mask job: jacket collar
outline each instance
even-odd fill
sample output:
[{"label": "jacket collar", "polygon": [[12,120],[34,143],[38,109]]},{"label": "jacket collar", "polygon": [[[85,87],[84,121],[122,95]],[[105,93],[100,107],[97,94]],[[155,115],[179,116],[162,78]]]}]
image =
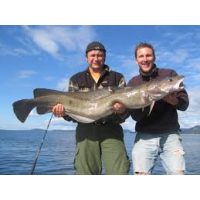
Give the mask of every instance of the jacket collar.
[{"label": "jacket collar", "polygon": [[154,79],[158,76],[158,69],[155,63],[152,69],[149,73],[145,73],[140,70],[139,71],[139,72],[143,79],[149,81],[147,80]]}]

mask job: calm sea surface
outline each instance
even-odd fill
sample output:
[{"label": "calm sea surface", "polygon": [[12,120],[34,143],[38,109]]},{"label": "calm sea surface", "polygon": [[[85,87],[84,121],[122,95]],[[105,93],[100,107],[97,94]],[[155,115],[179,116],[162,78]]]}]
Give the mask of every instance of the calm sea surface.
[{"label": "calm sea surface", "polygon": [[[28,175],[30,171],[36,156],[37,151],[39,147],[45,131],[38,130],[26,131],[4,131],[0,130],[0,175]],[[41,153],[38,159],[34,174],[41,175],[71,175],[75,174],[73,163],[74,162],[75,144],[75,131],[49,131],[46,136],[42,149]],[[182,134],[183,144],[186,154],[185,153],[187,171],[186,174],[195,175],[200,175],[200,134]],[[125,142],[127,150],[130,159],[131,161],[131,152],[135,136],[135,134],[129,132],[125,132],[124,137]],[[154,169],[154,174],[165,174],[159,159],[155,168]],[[132,166],[131,164],[130,174],[133,174]]]}]

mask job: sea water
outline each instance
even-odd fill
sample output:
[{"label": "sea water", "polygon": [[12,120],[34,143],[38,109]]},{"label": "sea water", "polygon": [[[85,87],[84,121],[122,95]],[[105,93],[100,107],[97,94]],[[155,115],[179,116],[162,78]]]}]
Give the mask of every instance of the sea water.
[{"label": "sea water", "polygon": [[[42,139],[44,135],[44,130],[16,131],[0,130],[0,175],[28,175],[34,162],[36,155]],[[76,147],[75,138],[75,131],[49,131],[46,136],[43,145],[39,158],[38,158],[34,173],[36,175],[71,175],[75,174],[74,165],[75,145]],[[200,134],[182,134],[181,136],[183,140],[182,142],[185,151],[186,167],[187,167],[186,174],[195,175],[200,175]],[[130,173],[128,174],[133,174],[131,154],[132,149],[135,136],[135,134],[129,131],[125,131],[124,135],[124,139],[128,155],[130,159],[131,163]],[[159,159],[154,169],[153,174],[166,174]],[[104,169],[102,173],[104,174]]]}]

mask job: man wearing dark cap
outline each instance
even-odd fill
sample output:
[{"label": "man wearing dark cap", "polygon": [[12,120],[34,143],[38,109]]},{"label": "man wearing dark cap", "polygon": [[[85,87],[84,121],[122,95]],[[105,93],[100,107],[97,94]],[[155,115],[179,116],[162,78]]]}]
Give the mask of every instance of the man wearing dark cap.
[{"label": "man wearing dark cap", "polygon": [[[123,130],[120,123],[123,123],[128,116],[125,107],[119,103],[115,103],[112,108],[113,114],[107,117],[94,122],[86,124],[78,122],[76,130],[76,148],[75,163],[76,174],[83,175],[99,175],[102,171],[102,162],[104,163],[105,169],[105,174],[122,175],[128,174],[130,166],[130,163],[126,151],[123,138]],[[99,42],[95,41],[87,45],[86,52],[86,60],[88,63],[87,69],[72,76],[69,82],[69,92],[79,91],[86,92],[92,90],[102,89],[104,87],[124,87],[126,83],[123,75],[110,69],[105,63],[106,51],[105,47]],[[63,105],[57,104],[53,109],[54,116],[61,117],[68,121],[72,120],[66,113]]]}]

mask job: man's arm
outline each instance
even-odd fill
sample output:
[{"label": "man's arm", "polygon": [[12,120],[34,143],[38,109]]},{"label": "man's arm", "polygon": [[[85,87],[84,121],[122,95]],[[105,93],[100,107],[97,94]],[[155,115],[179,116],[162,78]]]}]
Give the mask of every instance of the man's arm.
[{"label": "man's arm", "polygon": [[[188,108],[189,104],[189,98],[187,93],[185,89],[184,89],[180,91],[177,91],[179,92],[169,94],[163,98],[164,101],[174,106],[177,110],[184,111]],[[176,76],[178,75],[176,71],[174,70],[171,71],[171,76],[174,77],[172,76]],[[183,83],[181,83],[180,86],[183,86]]]},{"label": "man's arm", "polygon": [[187,92],[185,90],[175,93],[173,93],[169,94],[163,98],[164,101],[170,104],[176,108],[177,110],[184,111],[188,108],[189,104],[189,100]]},{"label": "man's arm", "polygon": [[[172,92],[172,95],[168,94],[170,95],[162,100],[164,100],[174,106],[177,110],[184,111],[188,108],[189,104],[189,98],[186,90],[184,89],[180,91],[178,91],[178,92],[174,94]],[[176,76],[178,75],[176,71],[174,69],[171,73],[171,76]],[[180,86],[183,86],[183,83],[181,83]]]}]

